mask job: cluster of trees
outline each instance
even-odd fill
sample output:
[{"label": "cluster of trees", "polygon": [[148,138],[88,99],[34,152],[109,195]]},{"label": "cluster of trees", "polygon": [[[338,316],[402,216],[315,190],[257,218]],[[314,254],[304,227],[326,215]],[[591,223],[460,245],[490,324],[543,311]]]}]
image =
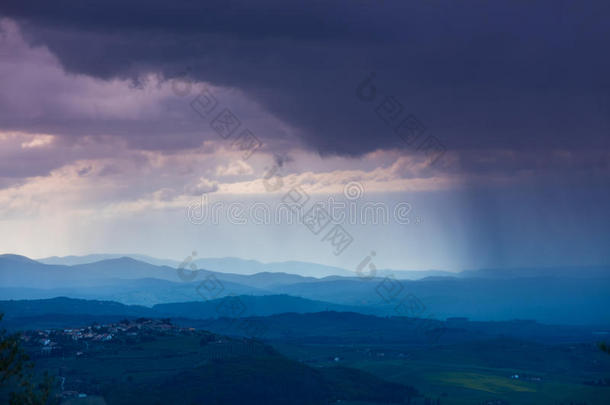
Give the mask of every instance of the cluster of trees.
[{"label": "cluster of trees", "polygon": [[[33,371],[34,365],[29,358],[21,346],[20,339],[18,334],[8,334],[6,330],[0,328],[0,401],[7,401],[11,405],[49,405],[57,403],[52,394],[55,379],[46,373],[41,377],[35,375]],[[4,315],[0,314],[0,322]]]}]

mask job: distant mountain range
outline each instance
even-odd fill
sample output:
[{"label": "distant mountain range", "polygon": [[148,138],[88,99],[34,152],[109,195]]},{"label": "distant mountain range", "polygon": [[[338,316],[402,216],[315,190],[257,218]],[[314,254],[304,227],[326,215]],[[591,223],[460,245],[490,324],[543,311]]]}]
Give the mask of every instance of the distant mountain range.
[{"label": "distant mountain range", "polygon": [[[478,341],[487,341],[491,339],[516,339],[551,344],[571,342],[596,342],[610,331],[610,327],[584,326],[550,325],[541,324],[533,321],[473,322],[465,318],[451,318],[445,321],[429,321],[423,329],[421,319],[398,317],[382,317],[350,312],[325,311],[310,313],[283,313],[262,317],[248,318],[266,326],[265,335],[266,340],[290,340],[301,343],[319,344],[338,343],[344,344],[373,343],[386,344],[390,343],[403,344],[430,344],[431,332],[438,337],[437,343],[450,344],[469,342],[476,346]],[[247,336],[248,331],[239,329],[232,320],[224,317],[201,321],[182,319],[178,323],[219,333]]]},{"label": "distant mountain range", "polygon": [[265,327],[265,339],[278,339],[314,343],[327,343],[335,340],[345,343],[371,342],[388,343],[425,343],[426,336],[422,334],[421,322],[428,322],[427,328],[438,332],[444,343],[453,343],[479,341],[497,338],[510,338],[551,343],[574,342],[595,342],[600,339],[601,334],[610,332],[610,325],[581,326],[547,325],[530,321],[478,322],[462,318],[450,318],[445,321],[432,320],[426,321],[410,317],[390,316],[379,316],[354,312],[350,307],[286,296],[238,296],[227,299],[238,300],[245,310],[232,314],[218,310],[226,299],[201,302],[157,305],[151,308],[106,301],[72,299],[63,297],[41,300],[0,301],[0,313],[6,314],[2,324],[12,330],[24,329],[63,328],[78,327],[96,322],[116,322],[126,318],[172,318],[174,323],[223,334],[247,336],[248,331],[239,329],[232,318],[245,318],[254,320]]},{"label": "distant mountain range", "polygon": [[[310,277],[323,277],[335,275],[344,276],[352,276],[356,274],[341,268],[312,263],[294,261],[265,263],[253,260],[247,260],[229,257],[225,258],[195,258],[191,261],[199,269],[206,269],[217,272],[249,275],[266,272],[279,272]],[[159,266],[166,266],[176,268],[181,265],[181,261],[162,259],[136,254],[92,254],[81,256],[49,257],[36,260],[41,263],[57,265],[76,265],[87,264],[112,259],[117,259],[127,257],[143,262]],[[187,263],[190,269],[191,262]]]},{"label": "distant mountain range", "polygon": [[[231,257],[224,258],[193,258],[192,262],[198,269],[205,269],[217,272],[250,275],[267,272],[276,273],[284,273],[317,278],[333,276],[353,277],[357,275],[354,271],[347,270],[342,268],[307,262],[293,261],[264,263],[254,260],[248,260]],[[143,262],[159,266],[166,266],[176,268],[183,262],[166,259],[161,259],[139,254],[92,254],[81,256],[48,257],[36,260],[41,263],[56,265],[67,265],[71,266],[127,257]],[[457,273],[436,270],[422,271],[381,269],[376,273],[383,277],[391,274],[400,279],[419,279],[434,276],[455,276]]]},{"label": "distant mountain range", "polygon": [[[234,296],[205,301],[164,304],[160,304],[149,307],[134,305],[126,305],[112,301],[76,299],[64,297],[58,297],[50,299],[30,300],[10,300],[0,301],[0,313],[4,313],[6,320],[18,318],[52,315],[79,315],[106,316],[111,315],[129,317],[165,317],[199,319],[212,319],[222,317],[266,316],[281,313],[306,313],[326,311],[354,312],[357,308],[284,295],[272,295],[268,296]],[[223,309],[223,305],[236,301],[235,312],[228,312]]]},{"label": "distant mountain range", "polygon": [[[114,301],[125,304],[152,307],[161,304],[199,303],[188,305],[188,309],[210,314],[212,300],[230,295],[249,296],[250,307],[257,310],[252,314],[269,315],[279,311],[314,312],[327,309],[393,316],[401,314],[406,309],[399,304],[404,299],[416,300],[426,316],[440,319],[463,316],[478,320],[491,320],[532,319],[547,323],[568,324],[610,324],[610,313],[604,309],[610,307],[610,267],[576,267],[465,271],[450,277],[442,275],[415,280],[400,280],[396,277],[385,278],[381,277],[367,280],[352,276],[331,276],[318,278],[282,272],[263,272],[252,274],[242,274],[213,271],[198,266],[195,274],[186,273],[187,281],[181,280],[175,267],[144,262],[130,257],[110,258],[94,262],[69,265],[41,263],[19,255],[0,255],[0,300],[45,299],[63,296],[73,298]],[[256,301],[257,297],[266,297],[263,305]]]},{"label": "distant mountain range", "polygon": [[[606,266],[572,266],[550,267],[496,268],[467,270],[460,272],[452,272],[440,270],[418,270],[380,269],[376,270],[376,276],[381,277],[391,276],[403,280],[418,280],[431,277],[486,278],[496,278],[503,279],[529,277],[559,277],[582,278],[610,277],[610,265]],[[254,260],[249,260],[232,257],[223,258],[193,258],[192,263],[199,269],[206,269],[210,271],[240,275],[253,275],[259,273],[284,273],[306,277],[320,278],[333,276],[350,277],[357,277],[355,271],[337,267],[308,262],[293,261],[264,263]],[[66,265],[70,266],[87,264],[114,259],[129,258],[157,266],[176,268],[181,265],[190,264],[175,260],[167,259],[162,259],[140,254],[91,254],[80,256],[55,256],[34,260],[40,263],[55,265]]]},{"label": "distant mountain range", "polygon": [[85,264],[97,262],[105,260],[116,259],[127,257],[143,262],[159,266],[177,267],[180,262],[168,259],[160,259],[145,255],[133,254],[90,254],[88,255],[77,256],[73,255],[60,257],[56,256],[49,257],[38,259],[34,259],[38,262],[53,265],[67,265],[69,266]]}]

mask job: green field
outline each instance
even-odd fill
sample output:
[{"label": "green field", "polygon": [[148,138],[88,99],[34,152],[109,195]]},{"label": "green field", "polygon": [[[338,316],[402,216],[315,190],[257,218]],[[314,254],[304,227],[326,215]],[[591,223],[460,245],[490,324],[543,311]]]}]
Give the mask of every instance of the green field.
[{"label": "green field", "polygon": [[[580,404],[599,405],[610,403],[610,387],[590,386],[582,382],[610,377],[610,356],[600,352],[594,345],[571,345],[547,346],[521,342],[504,342],[502,347],[498,349],[498,344],[476,345],[469,344],[433,347],[350,345],[307,345],[275,344],[278,350],[288,356],[319,367],[339,364],[364,370],[387,380],[414,386],[427,397],[440,399],[443,404],[477,404],[500,399],[512,404],[552,405],[576,403]],[[527,377],[518,379],[509,378],[515,374]]]},{"label": "green field", "polygon": [[[340,330],[335,331],[332,343],[297,342],[289,338],[260,341],[238,336],[231,337],[195,329],[174,327],[166,320],[150,321],[143,319],[141,331],[126,321],[121,332],[115,326],[86,328],[77,332],[86,334],[92,331],[102,336],[112,329],[115,337],[107,341],[71,337],[72,330],[44,332],[40,330],[30,333],[26,346],[40,372],[49,371],[62,388],[55,387],[63,405],[111,404],[116,405],[176,403],[177,399],[186,404],[237,404],[247,397],[256,403],[317,405],[330,403],[359,404],[406,403],[414,404],[464,404],[601,405],[610,403],[610,356],[592,343],[547,343],[503,337],[480,340],[465,339],[448,344],[381,343],[354,343]],[[62,349],[44,352],[40,337],[47,333]],[[80,393],[87,394],[87,398],[75,398]],[[395,332],[395,343],[400,332]]]},{"label": "green field", "polygon": [[159,336],[150,341],[138,342],[114,341],[88,345],[90,349],[78,355],[59,355],[36,357],[36,369],[48,371],[57,376],[58,381],[63,379],[63,389],[58,389],[57,393],[87,393],[87,398],[62,397],[61,405],[111,404],[115,405],[180,403],[191,404],[235,404],[248,397],[255,403],[276,404],[289,403],[311,405],[327,403],[364,404],[401,403],[408,397],[417,395],[416,391],[405,384],[389,382],[358,369],[351,369],[338,365],[322,368],[314,368],[281,355],[270,346],[246,339],[233,339],[215,335],[216,340],[202,343],[202,334],[194,333],[193,335]]}]

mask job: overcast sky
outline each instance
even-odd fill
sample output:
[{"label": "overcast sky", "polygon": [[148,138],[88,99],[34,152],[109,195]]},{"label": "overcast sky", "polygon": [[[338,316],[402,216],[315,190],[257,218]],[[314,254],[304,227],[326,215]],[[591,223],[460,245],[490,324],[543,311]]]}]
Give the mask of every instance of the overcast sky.
[{"label": "overcast sky", "polygon": [[[36,257],[91,253],[140,253],[180,260],[196,249],[200,257],[232,256],[267,261],[302,260],[354,268],[373,250],[377,267],[460,270],[465,268],[610,264],[610,23],[609,1],[431,1],[367,0],[159,1],[51,2],[3,0],[0,11],[0,251]],[[275,212],[282,201],[294,201],[294,187],[307,195],[306,211],[317,201],[343,203],[359,217],[375,202],[390,220],[377,224],[334,217],[327,226],[312,231],[305,224],[263,223],[252,212]],[[216,222],[202,220],[202,203],[223,205],[224,218]],[[337,223],[352,241],[338,252],[331,237]]]}]

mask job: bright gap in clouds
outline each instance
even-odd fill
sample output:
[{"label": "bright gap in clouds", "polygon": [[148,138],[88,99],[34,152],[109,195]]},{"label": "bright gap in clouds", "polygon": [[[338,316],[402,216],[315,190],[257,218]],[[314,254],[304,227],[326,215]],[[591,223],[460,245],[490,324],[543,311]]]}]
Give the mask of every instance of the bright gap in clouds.
[{"label": "bright gap in clouds", "polygon": [[[302,260],[353,268],[365,253],[375,250],[378,268],[459,270],[464,268],[579,263],[584,256],[590,264],[607,263],[604,230],[609,218],[597,205],[587,205],[588,197],[609,202],[608,193],[595,189],[566,197],[562,190],[584,178],[602,179],[608,168],[608,150],[536,150],[515,152],[503,149],[449,151],[439,165],[432,166],[425,156],[391,148],[380,149],[355,157],[322,155],[302,144],[299,129],[273,115],[245,92],[232,88],[197,82],[188,96],[176,95],[171,82],[152,71],[142,75],[138,83],[125,79],[104,80],[83,74],[67,74],[57,57],[44,46],[27,44],[16,22],[4,18],[0,23],[3,58],[0,64],[0,102],[3,126],[0,130],[0,220],[5,231],[0,237],[2,250],[35,257],[102,252],[139,253],[179,259],[196,248],[202,256],[237,256],[265,261]],[[409,225],[393,221],[380,225],[346,224],[353,236],[356,255],[337,257],[302,225],[218,224],[194,225],[186,219],[185,210],[206,193],[212,202],[277,205],[292,187],[301,187],[316,201],[344,198],[344,188],[355,181],[364,191],[362,203],[382,203],[391,211],[397,204],[408,203],[412,208]],[[265,143],[247,160],[190,108],[189,101],[204,84]],[[283,187],[270,193],[263,182],[278,153],[286,158],[281,168]],[[527,194],[524,190],[535,190],[539,184],[548,187],[546,195]],[[382,125],[371,137],[393,136]],[[586,222],[573,217],[586,205]],[[552,204],[556,197],[563,198],[563,205]],[[534,224],[548,225],[549,232]],[[565,183],[555,180],[559,172]],[[561,220],[566,227],[556,229]]]}]

